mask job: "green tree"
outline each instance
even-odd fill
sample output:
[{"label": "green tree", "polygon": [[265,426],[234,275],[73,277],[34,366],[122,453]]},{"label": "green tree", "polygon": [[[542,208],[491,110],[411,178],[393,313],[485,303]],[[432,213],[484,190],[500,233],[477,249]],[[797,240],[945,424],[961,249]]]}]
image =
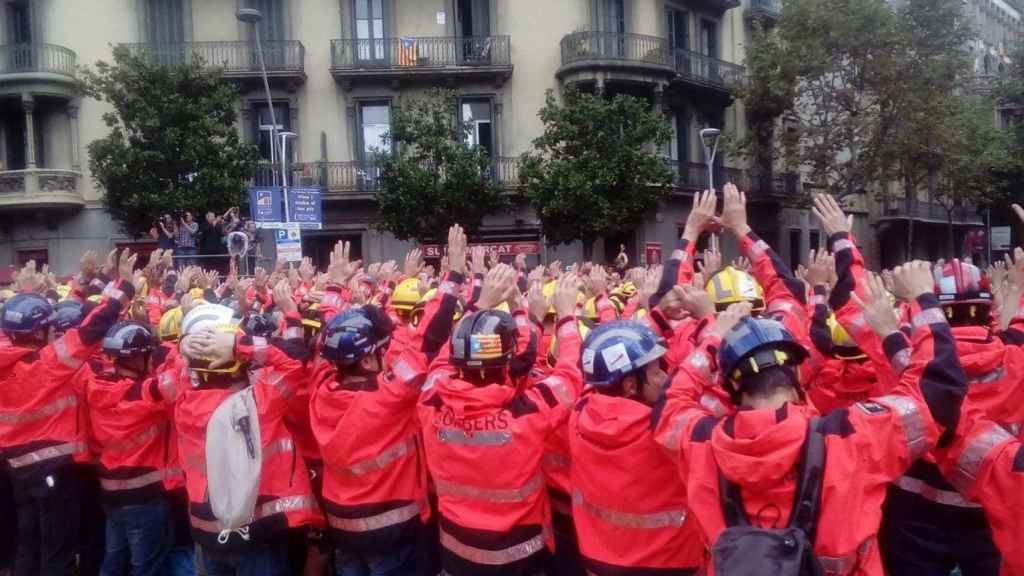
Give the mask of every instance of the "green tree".
[{"label": "green tree", "polygon": [[415,239],[422,242],[436,240],[453,224],[460,224],[471,234],[478,229],[486,215],[508,210],[508,199],[494,179],[492,161],[485,148],[467,143],[470,125],[458,122],[457,98],[453,90],[433,89],[424,95],[403,100],[393,111],[390,132],[384,136],[389,149],[375,151],[381,170],[381,189],[377,195],[380,219],[377,228],[391,233],[400,239]]},{"label": "green tree", "polygon": [[520,177],[525,189],[525,194],[538,216],[547,240],[554,244],[582,240],[588,257],[592,243],[599,237],[634,230],[666,194],[673,173],[654,151],[669,141],[671,129],[665,118],[642,99],[626,95],[610,97],[588,93],[569,87],[563,93],[561,103],[550,90],[544,107],[538,113],[544,125],[544,133],[533,141],[533,149],[521,157]]},{"label": "green tree", "polygon": [[92,175],[105,193],[104,202],[108,211],[124,232],[134,237],[142,236],[161,213],[184,208],[199,213],[209,210],[220,211],[239,203],[245,183],[252,175],[257,157],[257,148],[242,141],[235,126],[237,94],[234,88],[198,59],[182,65],[166,66],[158,64],[123,47],[114,47],[112,64],[102,61],[84,73],[83,91],[90,96],[108,103],[114,108],[102,118],[111,131],[106,137],[94,141],[88,147]]}]

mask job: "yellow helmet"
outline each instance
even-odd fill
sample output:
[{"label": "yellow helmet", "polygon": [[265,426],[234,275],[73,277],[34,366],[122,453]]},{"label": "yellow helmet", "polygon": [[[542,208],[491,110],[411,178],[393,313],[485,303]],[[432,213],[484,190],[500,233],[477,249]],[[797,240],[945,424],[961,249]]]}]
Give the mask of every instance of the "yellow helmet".
[{"label": "yellow helmet", "polygon": [[391,297],[392,306],[397,310],[401,312],[412,312],[415,307],[421,298],[420,289],[420,283],[418,278],[408,278],[397,285]]},{"label": "yellow helmet", "polygon": [[584,317],[593,322],[599,322],[599,314],[596,307],[596,297],[592,297],[587,299],[584,305]]},{"label": "yellow helmet", "polygon": [[0,291],[0,302],[6,301],[11,298],[15,295],[14,291],[10,289],[4,289]]},{"label": "yellow helmet", "polygon": [[706,289],[718,311],[722,311],[732,304],[742,302],[752,302],[754,312],[759,312],[765,309],[764,293],[762,288],[754,278],[749,274],[731,266],[727,266],[713,276],[706,284]]},{"label": "yellow helmet", "polygon": [[[551,339],[551,343],[547,352],[547,361],[549,366],[553,367],[557,363],[558,355],[558,339],[556,337]],[[578,328],[581,340],[585,341],[591,329],[588,324],[581,320],[582,321],[578,321]]]},{"label": "yellow helmet", "polygon": [[177,341],[180,337],[180,332],[183,315],[181,307],[179,306],[166,311],[162,316],[159,322],[158,331],[159,336],[162,341]]},{"label": "yellow helmet", "polygon": [[196,287],[189,290],[188,294],[190,295],[193,300],[198,300],[203,299],[204,295],[204,291],[200,288]]},{"label": "yellow helmet", "polygon": [[[418,326],[424,314],[426,304],[436,296],[437,288],[430,288],[419,300],[416,304],[411,313],[411,325]],[[453,318],[456,321],[460,320],[464,311],[464,307],[462,301],[458,299]]]},{"label": "yellow helmet", "polygon": [[[225,306],[214,304],[204,304],[194,308],[182,319],[181,334],[184,337],[206,330],[211,330],[218,333],[227,333],[236,334],[243,331],[239,325],[240,319],[234,317],[233,310]],[[213,373],[228,374],[235,373],[241,368],[241,364],[237,360],[232,364],[226,367],[212,369],[208,367],[210,359],[190,359],[189,367],[199,373]]]},{"label": "yellow helmet", "polygon": [[831,355],[842,360],[858,360],[867,358],[846,330],[838,321],[833,312],[826,321],[829,329],[833,346]]},{"label": "yellow helmet", "polygon": [[[56,287],[56,291],[59,296],[59,300],[63,301],[68,298],[68,297],[71,292],[71,287],[66,284],[61,284]],[[5,298],[0,297],[0,301]]]},{"label": "yellow helmet", "polygon": [[620,297],[624,300],[627,300],[633,297],[638,293],[638,289],[634,283],[630,282],[626,282],[611,292],[611,297]]},{"label": "yellow helmet", "polygon": [[[557,288],[557,281],[551,280],[542,286],[542,293],[546,301],[550,302]],[[547,314],[549,316],[555,316],[557,313],[553,305],[550,305]]]},{"label": "yellow helmet", "polygon": [[301,323],[304,327],[318,332],[322,327],[322,318],[320,314],[320,307],[319,303],[313,303],[303,311]]},{"label": "yellow helmet", "polygon": [[140,282],[141,282],[140,289],[136,291],[136,296],[145,299],[148,295],[148,283],[145,277],[141,277]]},{"label": "yellow helmet", "polygon": [[102,295],[98,294],[87,297],[87,300],[95,304],[100,304],[102,301]]}]

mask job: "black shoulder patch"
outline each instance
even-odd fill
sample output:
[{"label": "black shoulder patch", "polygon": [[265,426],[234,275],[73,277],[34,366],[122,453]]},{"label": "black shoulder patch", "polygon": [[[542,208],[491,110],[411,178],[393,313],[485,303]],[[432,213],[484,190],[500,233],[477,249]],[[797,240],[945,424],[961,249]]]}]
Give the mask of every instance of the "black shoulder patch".
[{"label": "black shoulder patch", "polygon": [[1019,445],[1013,461],[1013,466],[1012,468],[1014,472],[1024,472],[1024,447],[1020,446]]},{"label": "black shoulder patch", "polygon": [[854,433],[855,429],[850,421],[848,408],[839,408],[831,412],[820,420],[818,427],[818,431],[824,435],[835,435],[844,438]]},{"label": "black shoulder patch", "polygon": [[574,411],[581,412],[585,407],[589,401],[590,397],[589,396],[585,396],[579,400],[574,407]]},{"label": "black shoulder patch", "polygon": [[553,408],[558,405],[558,401],[551,389],[546,383],[542,382],[534,387],[539,391],[544,400],[547,404],[549,408]]},{"label": "black shoulder patch", "polygon": [[865,401],[856,403],[855,406],[864,413],[870,415],[880,415],[889,412],[889,408],[876,402],[868,400],[870,401]]},{"label": "black shoulder patch", "polygon": [[425,399],[420,402],[425,406],[431,407],[436,409],[440,409],[444,404],[439,394],[432,392]]},{"label": "black shoulder patch", "polygon": [[710,441],[712,433],[720,418],[708,415],[701,418],[694,427],[691,436],[691,442],[705,442]]},{"label": "black shoulder patch", "polygon": [[510,401],[506,408],[514,418],[518,418],[539,412],[539,407],[523,393],[519,393]]}]

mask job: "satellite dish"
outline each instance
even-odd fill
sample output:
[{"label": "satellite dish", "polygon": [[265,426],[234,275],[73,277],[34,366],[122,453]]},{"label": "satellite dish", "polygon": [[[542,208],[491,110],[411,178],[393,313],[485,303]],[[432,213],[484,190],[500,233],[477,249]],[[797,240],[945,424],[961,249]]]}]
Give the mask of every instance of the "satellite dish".
[{"label": "satellite dish", "polygon": [[249,249],[249,240],[247,235],[243,232],[239,231],[235,231],[230,233],[227,238],[227,243],[229,255],[233,257],[240,257],[245,256]]}]

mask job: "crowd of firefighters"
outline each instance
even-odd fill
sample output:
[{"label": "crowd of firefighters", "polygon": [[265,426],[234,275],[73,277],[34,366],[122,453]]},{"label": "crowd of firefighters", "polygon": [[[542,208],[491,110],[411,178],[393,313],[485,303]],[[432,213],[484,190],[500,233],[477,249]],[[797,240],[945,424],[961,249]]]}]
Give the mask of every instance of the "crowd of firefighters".
[{"label": "crowd of firefighters", "polygon": [[[145,266],[127,251],[111,253],[104,264],[89,252],[69,285],[57,285],[29,264],[3,298],[0,360],[0,573],[20,576],[90,574],[315,575],[666,575],[711,574],[950,575],[1024,574],[1024,454],[1018,438],[1024,415],[1024,251],[985,271],[965,261],[913,262],[876,274],[867,271],[845,214],[830,196],[816,196],[813,210],[827,234],[829,250],[812,253],[807,267],[794,272],[748,227],[745,195],[731,185],[696,195],[680,244],[663,265],[617,273],[589,264],[535,268],[494,262],[456,226],[449,231],[445,258],[435,274],[414,250],[404,262],[363,265],[339,242],[322,273],[309,263],[241,279],[190,268],[174,271],[170,252],[155,251]],[[211,501],[215,481],[207,426],[227,397],[251,389],[258,417],[255,449],[261,454],[257,499],[245,527],[227,525]],[[743,256],[723,268],[717,249],[696,253],[703,234],[732,234]],[[791,573],[785,548],[802,549],[804,567]]]}]

